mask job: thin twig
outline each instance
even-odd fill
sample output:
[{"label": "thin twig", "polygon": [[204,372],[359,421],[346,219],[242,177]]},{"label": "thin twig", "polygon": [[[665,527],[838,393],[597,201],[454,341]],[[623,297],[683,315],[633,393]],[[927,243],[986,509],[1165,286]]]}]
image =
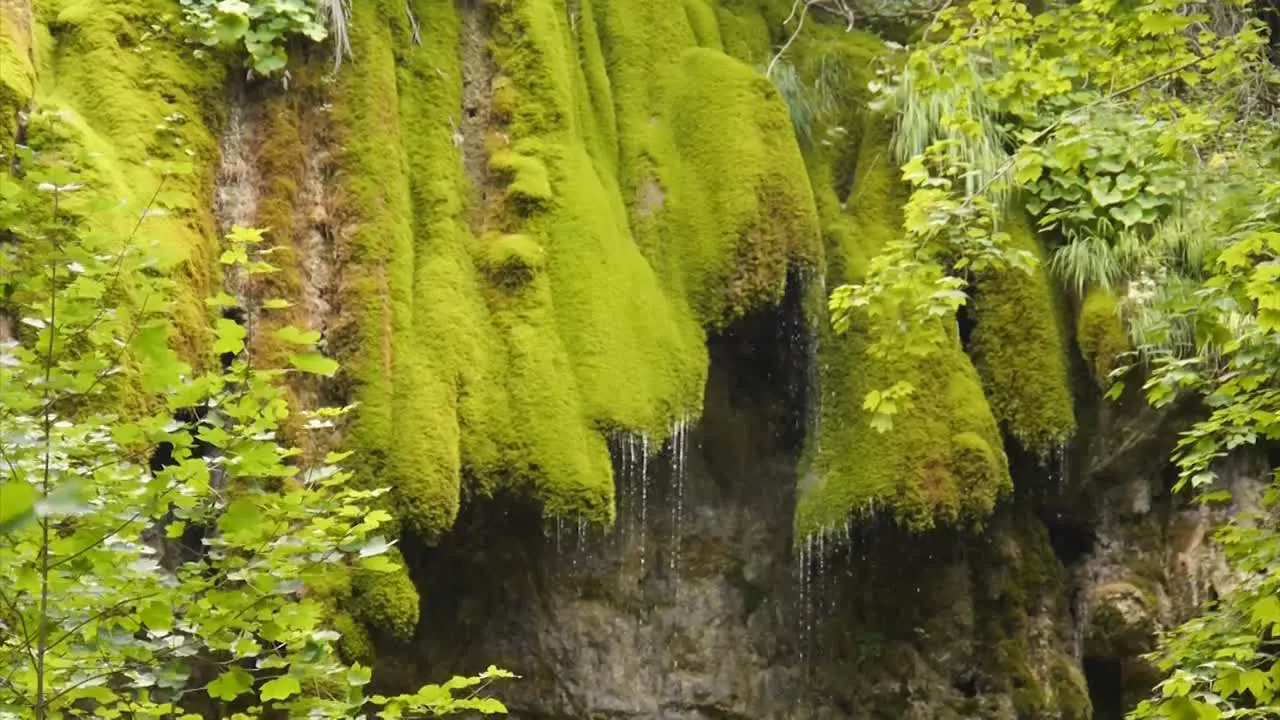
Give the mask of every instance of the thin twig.
[{"label": "thin twig", "polygon": [[784,24],[788,24],[795,15],[798,7],[800,11],[798,23],[795,29],[787,40],[774,56],[768,65],[765,73],[766,77],[771,77],[774,69],[781,58],[794,42],[802,30],[805,18],[810,6],[819,0],[796,0],[791,12]]}]

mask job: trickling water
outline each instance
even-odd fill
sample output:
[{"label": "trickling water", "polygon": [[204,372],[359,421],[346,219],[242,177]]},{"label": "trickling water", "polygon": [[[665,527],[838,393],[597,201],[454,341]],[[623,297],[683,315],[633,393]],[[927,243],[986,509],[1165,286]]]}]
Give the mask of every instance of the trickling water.
[{"label": "trickling water", "polygon": [[684,488],[686,457],[688,450],[688,436],[690,428],[690,422],[687,415],[682,414],[674,427],[671,437],[671,479],[670,484],[672,497],[671,506],[672,541],[669,556],[671,573],[678,580],[678,567],[683,520]]},{"label": "trickling water", "polygon": [[644,432],[641,436],[641,452],[640,463],[641,467],[640,478],[640,531],[639,544],[640,566],[642,577],[645,569],[645,545],[647,530],[647,502],[649,480],[648,475],[649,443],[648,435]]}]

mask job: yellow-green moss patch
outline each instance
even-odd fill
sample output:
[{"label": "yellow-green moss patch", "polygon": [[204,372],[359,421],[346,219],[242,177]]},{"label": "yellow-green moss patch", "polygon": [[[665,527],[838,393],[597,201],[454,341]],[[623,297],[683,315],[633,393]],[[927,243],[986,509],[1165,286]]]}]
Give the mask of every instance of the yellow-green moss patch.
[{"label": "yellow-green moss patch", "polygon": [[1102,388],[1110,387],[1109,374],[1116,368],[1120,356],[1132,349],[1129,338],[1116,296],[1107,290],[1096,288],[1090,290],[1084,299],[1078,314],[1076,329],[1077,344],[1095,382]]},{"label": "yellow-green moss patch", "polygon": [[1013,270],[986,274],[978,279],[972,309],[975,326],[971,339],[971,349],[994,413],[1005,429],[1027,450],[1044,455],[1063,445],[1075,432],[1075,422],[1067,361],[1067,348],[1054,289],[1046,272],[1043,252],[1025,216],[1019,210],[1010,213],[1003,229],[1011,235],[1011,248],[1034,254],[1042,262],[1029,273]]},{"label": "yellow-green moss patch", "polygon": [[[797,538],[843,525],[850,517],[887,516],[915,529],[984,520],[1012,485],[999,432],[975,369],[961,348],[953,319],[937,325],[939,349],[928,357],[884,359],[866,354],[867,331],[856,323],[844,336],[834,337],[823,314],[818,358],[820,402],[815,432],[810,436],[798,496],[795,522]],[[798,68],[818,67],[821,58],[843,58],[844,69],[836,100],[856,109],[839,113],[844,132],[836,135],[837,141],[814,149],[807,158],[822,218],[827,264],[827,288],[859,279],[873,253],[902,232],[901,207],[906,195],[889,151],[888,122],[863,110],[866,84],[879,42],[856,32],[841,38],[820,33],[802,48],[820,57],[797,56]],[[873,429],[862,404],[867,391],[885,389],[902,380],[915,387],[910,406],[895,416],[893,428],[884,434]]]}]

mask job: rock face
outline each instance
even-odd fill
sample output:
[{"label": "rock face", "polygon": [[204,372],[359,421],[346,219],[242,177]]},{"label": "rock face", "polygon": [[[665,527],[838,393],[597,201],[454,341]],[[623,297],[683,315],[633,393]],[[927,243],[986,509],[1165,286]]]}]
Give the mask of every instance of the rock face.
[{"label": "rock face", "polygon": [[[1094,540],[1092,548],[1073,568],[1076,604],[1075,612],[1081,640],[1080,652],[1099,718],[1118,718],[1147,694],[1160,675],[1141,655],[1155,649],[1158,633],[1192,617],[1203,604],[1227,592],[1237,581],[1212,539],[1213,531],[1237,515],[1256,509],[1264,470],[1244,458],[1230,465],[1222,472],[1224,486],[1233,496],[1230,503],[1214,506],[1190,506],[1169,492],[1172,470],[1163,459],[1168,449],[1141,442],[1131,442],[1120,454],[1096,441],[1090,450],[1093,458],[1120,457],[1119,462],[1091,463],[1085,474],[1088,503],[1083,509]],[[1146,434],[1149,441],[1156,433],[1154,426],[1137,432],[1131,420],[1129,441]],[[1118,421],[1111,419],[1103,424],[1114,427]]]},{"label": "rock face", "polygon": [[415,643],[383,651],[382,676],[415,679],[498,664],[523,676],[499,692],[517,718],[1089,718],[1089,701],[1073,650],[1065,574],[1053,554],[1043,525],[1021,504],[1004,509],[989,532],[910,535],[882,522],[794,545],[792,533],[795,478],[805,426],[804,342],[797,342],[783,309],[736,325],[712,342],[712,368],[703,423],[683,436],[683,459],[670,442],[659,456],[640,461],[643,438],[619,438],[613,445],[619,480],[619,521],[612,531],[542,523],[534,510],[516,501],[474,504],[440,546],[407,548],[405,554],[424,597],[423,620]]},{"label": "rock face", "polygon": [[[1119,720],[1159,677],[1139,656],[1153,648],[1158,632],[1184,619],[1231,581],[1207,538],[1215,527],[1249,504],[1255,493],[1247,466],[1232,474],[1237,505],[1214,510],[1181,507],[1167,491],[1159,447],[1130,448],[1124,471],[1086,462],[1076,471],[1015,462],[1016,495],[982,532],[948,531],[911,535],[880,519],[796,544],[792,523],[795,481],[808,419],[805,342],[794,330],[794,302],[735,325],[713,340],[704,419],[644,461],[642,437],[617,437],[612,446],[619,483],[619,520],[614,530],[542,522],[533,508],[515,498],[472,504],[440,546],[406,548],[406,556],[423,597],[423,622],[413,643],[385,645],[380,676],[408,683],[497,664],[522,676],[498,691],[516,718],[545,720],[579,718],[707,719],[827,718]],[[1098,426],[1115,436],[1115,418]]]}]

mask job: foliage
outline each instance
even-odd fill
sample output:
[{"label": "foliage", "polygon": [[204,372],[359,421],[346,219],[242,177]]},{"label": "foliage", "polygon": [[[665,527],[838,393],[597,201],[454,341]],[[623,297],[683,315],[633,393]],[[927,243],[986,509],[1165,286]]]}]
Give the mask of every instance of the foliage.
[{"label": "foliage", "polygon": [[[288,369],[257,367],[244,351],[254,329],[225,316],[214,324],[213,358],[193,369],[171,351],[172,320],[163,310],[173,282],[156,268],[156,243],[149,236],[151,207],[137,209],[130,236],[92,230],[114,205],[95,202],[70,162],[22,150],[20,174],[0,184],[0,224],[9,240],[0,256],[0,311],[20,321],[17,336],[0,345],[0,574],[0,717],[202,717],[214,711],[242,719],[284,713],[293,717],[422,717],[461,711],[504,712],[500,702],[474,694],[492,680],[511,675],[496,669],[395,698],[366,694],[372,671],[340,661],[327,621],[351,571],[386,572],[396,567],[386,557],[393,543],[379,534],[391,517],[368,506],[383,490],[354,488],[339,463],[350,453],[326,452],[323,432],[350,408],[320,408],[300,413],[308,437],[300,449],[281,441],[282,424],[291,415],[282,384],[297,376],[334,374],[338,365],[316,349],[319,334],[284,325],[275,334],[294,349]],[[235,229],[220,260],[231,271],[253,275],[274,272],[258,231]],[[213,308],[230,309],[238,301],[224,293],[208,301]],[[248,317],[288,306],[267,298]]]},{"label": "foliage", "polygon": [[288,40],[296,34],[316,42],[323,41],[328,35],[327,20],[338,21],[339,44],[337,51],[340,59],[346,38],[344,21],[347,7],[341,0],[180,0],[186,19],[209,45],[233,45],[242,47],[248,53],[254,73],[269,75],[284,69],[288,61],[286,47]]},{"label": "foliage", "polygon": [[[907,54],[900,81],[885,90],[891,99],[905,81],[913,94],[950,96],[948,116],[936,118],[941,129],[916,136],[936,139],[904,165],[904,177],[914,189],[906,207],[906,239],[888,246],[861,283],[836,289],[830,301],[836,321],[853,311],[863,313],[879,328],[873,353],[929,352],[916,328],[930,315],[946,315],[964,303],[970,272],[1032,267],[1035,259],[1011,246],[999,227],[1000,201],[1014,190],[1031,193],[1048,222],[1082,234],[1153,223],[1171,213],[1169,195],[1185,190],[1172,177],[1197,158],[1191,151],[1225,136],[1236,119],[1232,112],[1251,78],[1264,73],[1264,30],[1254,21],[1221,36],[1204,24],[1203,4],[1161,0],[1140,5],[1103,0],[1053,4],[1037,15],[1013,0],[978,0],[963,7],[948,7],[938,14],[924,42]],[[994,171],[973,166],[989,136],[993,120],[1016,147]],[[1082,276],[1113,273],[1110,266],[1082,257],[1072,264]],[[1134,143],[1124,135],[1137,130],[1148,135],[1151,142]],[[1197,89],[1181,96],[1173,91],[1182,86]],[[986,174],[976,184],[974,170]]]},{"label": "foliage", "polygon": [[[1185,393],[1202,396],[1209,413],[1181,437],[1173,457],[1180,471],[1178,487],[1201,490],[1204,502],[1229,498],[1218,482],[1217,465],[1242,448],[1280,441],[1280,272],[1280,182],[1274,175],[1260,185],[1249,214],[1225,235],[1225,246],[1212,265],[1212,271],[1193,293],[1167,298],[1159,311],[1189,319],[1194,331],[1194,353],[1177,353],[1165,347],[1153,354],[1152,371],[1145,388],[1151,403],[1164,406]],[[1151,700],[1142,702],[1132,718],[1273,718],[1280,712],[1280,550],[1280,469],[1272,469],[1273,477],[1257,515],[1237,518],[1216,535],[1241,583],[1206,612],[1167,637],[1153,657],[1169,675]]]}]

